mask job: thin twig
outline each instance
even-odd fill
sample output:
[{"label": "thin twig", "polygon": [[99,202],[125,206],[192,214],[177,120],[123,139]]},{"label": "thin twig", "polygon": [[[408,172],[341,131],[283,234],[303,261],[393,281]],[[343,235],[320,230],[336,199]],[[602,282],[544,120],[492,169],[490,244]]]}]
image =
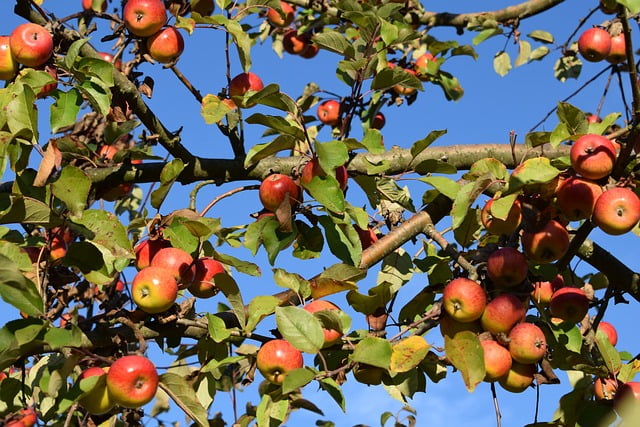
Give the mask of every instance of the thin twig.
[{"label": "thin twig", "polygon": [[203,216],[216,204],[221,200],[234,194],[247,190],[257,190],[261,187],[258,185],[248,185],[233,189],[217,197],[210,202],[199,214],[199,216]]},{"label": "thin twig", "polygon": [[499,407],[499,404],[496,391],[495,382],[491,382],[491,389],[494,406],[496,418],[496,423],[497,427],[501,427],[501,415]]}]

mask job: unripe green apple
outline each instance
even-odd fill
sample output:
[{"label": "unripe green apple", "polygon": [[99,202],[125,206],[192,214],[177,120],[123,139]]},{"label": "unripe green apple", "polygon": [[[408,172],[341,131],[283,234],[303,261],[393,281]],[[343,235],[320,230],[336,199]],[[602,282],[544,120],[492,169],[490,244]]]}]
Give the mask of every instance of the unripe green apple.
[{"label": "unripe green apple", "polygon": [[113,408],[115,404],[108,392],[106,381],[106,374],[110,369],[107,367],[92,367],[83,371],[78,378],[78,381],[95,376],[99,376],[100,377],[92,389],[83,394],[78,403],[87,410],[90,414],[97,415],[103,414],[108,412]]}]

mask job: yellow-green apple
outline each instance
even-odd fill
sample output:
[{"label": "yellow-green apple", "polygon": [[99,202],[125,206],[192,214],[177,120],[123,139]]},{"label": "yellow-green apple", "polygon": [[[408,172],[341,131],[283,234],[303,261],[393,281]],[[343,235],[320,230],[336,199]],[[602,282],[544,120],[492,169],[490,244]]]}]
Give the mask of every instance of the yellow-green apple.
[{"label": "yellow-green apple", "polygon": [[615,396],[619,386],[619,381],[615,378],[610,377],[602,378],[599,377],[595,379],[593,392],[596,400],[613,400]]},{"label": "yellow-green apple", "polygon": [[578,49],[580,53],[587,61],[594,62],[600,61],[606,58],[609,53],[611,46],[611,38],[608,32],[602,28],[594,27],[583,32],[579,38],[578,43]]},{"label": "yellow-green apple", "polygon": [[612,64],[618,64],[626,61],[626,48],[625,41],[624,32],[622,32],[617,35],[611,37],[611,43],[610,50],[606,58],[607,61]]},{"label": "yellow-green apple", "polygon": [[216,260],[210,257],[202,257],[197,260],[195,266],[195,277],[188,289],[193,295],[199,298],[209,298],[217,294],[219,290],[215,285],[214,276],[220,273],[225,273],[224,266]]},{"label": "yellow-green apple", "polygon": [[169,63],[175,61],[182,53],[184,49],[184,40],[178,29],[172,26],[168,26],[155,33],[146,40],[146,46],[150,56],[160,63]]},{"label": "yellow-green apple", "polygon": [[559,209],[566,218],[570,221],[574,221],[583,220],[591,217],[596,202],[598,198],[603,192],[601,186],[590,180],[578,177],[572,177],[565,180],[558,186],[556,203]]},{"label": "yellow-green apple", "polygon": [[105,12],[107,8],[107,0],[102,0],[101,4],[97,5],[96,9],[93,8],[93,0],[82,0],[82,8],[86,11]]},{"label": "yellow-green apple", "polygon": [[452,338],[458,333],[464,331],[469,331],[476,334],[483,332],[483,329],[481,325],[479,320],[471,322],[460,322],[456,320],[443,311],[440,316],[439,321],[439,326],[440,332],[443,337],[446,336]]},{"label": "yellow-green apple", "polygon": [[123,9],[123,17],[124,23],[129,32],[138,37],[148,37],[159,31],[166,24],[166,10],[162,0],[128,0]]},{"label": "yellow-green apple", "polygon": [[12,55],[9,42],[10,38],[9,36],[0,36],[0,80],[6,80],[4,81],[12,80],[17,74],[19,65]]},{"label": "yellow-green apple", "polygon": [[305,33],[298,34],[297,30],[292,29],[286,32],[283,36],[283,49],[290,54],[299,55],[304,51],[310,42],[309,36]]},{"label": "yellow-green apple", "polygon": [[108,391],[106,383],[106,375],[110,368],[107,367],[98,367],[96,366],[85,369],[78,377],[78,381],[82,381],[84,379],[96,376],[100,377],[92,389],[84,393],[82,397],[78,400],[79,404],[87,410],[90,414],[98,415],[106,413],[112,409],[115,404]]},{"label": "yellow-green apple", "polygon": [[483,349],[485,370],[485,374],[484,381],[490,382],[495,381],[507,374],[512,365],[512,358],[509,350],[496,341],[491,339],[487,340],[483,340],[480,342]]},{"label": "yellow-green apple", "polygon": [[257,367],[266,380],[274,384],[282,384],[287,373],[295,369],[303,368],[303,360],[302,353],[287,341],[283,339],[275,339],[267,342],[262,345],[257,353],[256,360]]},{"label": "yellow-green apple", "polygon": [[616,345],[618,341],[618,336],[616,328],[610,323],[605,321],[601,321],[598,325],[597,329],[605,333],[608,338],[608,339],[612,346]]},{"label": "yellow-green apple", "polygon": [[471,322],[481,317],[487,303],[486,295],[482,286],[477,282],[468,278],[460,277],[452,280],[444,288],[442,300],[444,310],[454,319],[460,322]]},{"label": "yellow-green apple", "polygon": [[547,349],[546,340],[544,333],[538,326],[532,323],[524,322],[515,325],[508,334],[509,344],[509,352],[514,360],[524,364],[528,364],[537,363],[545,354]]},{"label": "yellow-green apple", "polygon": [[607,176],[611,173],[616,159],[616,152],[615,147],[609,139],[603,136],[595,134],[586,134],[577,139],[570,148],[570,161],[573,168],[580,175],[588,179],[597,180]]},{"label": "yellow-green apple", "polygon": [[589,304],[589,300],[585,292],[581,289],[567,286],[559,289],[555,291],[551,299],[549,307],[552,316],[559,318],[563,320],[574,324],[582,321],[588,312]]},{"label": "yellow-green apple", "polygon": [[289,203],[293,208],[300,203],[302,199],[301,189],[289,176],[276,173],[268,176],[261,182],[259,189],[259,197],[264,208],[270,211],[275,212],[281,204],[283,204],[287,198]]},{"label": "yellow-green apple", "polygon": [[280,7],[282,14],[277,10],[273,8],[269,8],[267,14],[267,18],[269,22],[272,25],[276,27],[286,27],[292,23],[295,16],[295,12],[293,8],[290,4],[280,0]]},{"label": "yellow-green apple", "polygon": [[324,124],[332,126],[337,126],[340,122],[340,115],[341,103],[334,99],[332,99],[323,101],[318,107],[317,110],[317,116],[320,121]]},{"label": "yellow-green apple", "polygon": [[489,277],[497,288],[508,288],[520,284],[527,277],[528,271],[528,264],[526,258],[521,252],[514,248],[510,247],[503,247],[492,252],[487,259],[487,272]]},{"label": "yellow-green apple", "polygon": [[369,227],[367,229],[363,229],[358,226],[354,224],[354,228],[359,238],[363,251],[379,240],[377,235],[373,229]]},{"label": "yellow-green apple", "polygon": [[[332,303],[325,300],[317,299],[303,306],[303,309],[310,313],[314,313],[325,310],[333,310],[340,311],[339,307]],[[342,331],[334,329],[323,328],[324,340],[323,348],[329,347],[339,342],[343,335]]]},{"label": "yellow-green apple", "polygon": [[202,16],[210,16],[213,12],[215,8],[214,0],[191,0],[190,5],[191,3],[191,11],[199,14]]},{"label": "yellow-green apple", "polygon": [[162,267],[150,266],[139,271],[134,278],[132,282],[131,289],[132,298],[139,308],[145,312],[152,314],[164,312],[170,308],[176,300],[178,292],[178,285],[172,271]]},{"label": "yellow-green apple", "polygon": [[235,76],[229,83],[229,94],[231,98],[235,98],[234,101],[237,105],[248,109],[256,104],[242,104],[241,99],[245,94],[251,91],[257,92],[263,89],[264,85],[262,81],[255,73],[248,72],[246,73],[241,73]]},{"label": "yellow-green apple", "polygon": [[170,247],[171,243],[167,240],[161,237],[153,239],[145,239],[136,244],[134,248],[134,253],[136,258],[135,265],[138,270],[141,270],[151,265],[151,262],[153,258],[161,249]]},{"label": "yellow-green apple", "polygon": [[558,260],[565,254],[569,247],[570,242],[569,235],[566,229],[562,224],[555,220],[549,220],[542,229],[535,231],[522,231],[521,241],[524,253],[531,260],[538,263],[549,263]]},{"label": "yellow-green apple", "polygon": [[118,359],[111,365],[106,377],[106,382],[109,394],[115,403],[126,408],[139,408],[152,400],[156,393],[159,382],[159,377],[155,366],[148,358],[138,355],[127,355]]},{"label": "yellow-green apple", "polygon": [[553,293],[560,288],[564,286],[564,280],[561,275],[557,275],[553,280],[549,281],[542,281],[534,282],[533,285],[534,288],[531,293],[531,297],[534,302],[539,306],[544,308],[548,306],[551,300]]},{"label": "yellow-green apple", "polygon": [[533,382],[536,371],[536,364],[523,364],[514,360],[510,369],[507,374],[499,379],[498,383],[506,390],[513,393],[520,393],[527,389]]},{"label": "yellow-green apple", "polygon": [[[318,159],[315,157],[308,162],[304,166],[301,173],[300,180],[302,184],[309,184],[315,176],[319,176],[321,177],[326,176],[326,172],[322,168]],[[347,189],[348,177],[347,168],[343,165],[335,168],[335,177],[343,191]]]},{"label": "yellow-green apple", "polygon": [[429,62],[437,63],[437,59],[430,53],[425,53],[416,59],[414,66],[416,72],[416,76],[421,80],[426,81],[430,80],[430,76],[427,71]]},{"label": "yellow-green apple", "polygon": [[183,289],[189,286],[194,280],[196,269],[195,263],[192,256],[181,248],[167,247],[159,250],[154,256],[150,265],[153,267],[161,267],[169,271],[178,283],[180,288]]},{"label": "yellow-green apple", "polygon": [[593,223],[606,233],[612,235],[619,235],[629,232],[640,220],[640,199],[631,189],[624,187],[614,187],[603,192],[601,196],[597,199],[592,216]]},{"label": "yellow-green apple", "polygon": [[377,129],[379,130],[383,128],[386,123],[386,119],[383,113],[379,112],[374,115],[374,116],[371,121],[371,125],[370,126],[371,129]]},{"label": "yellow-green apple", "polygon": [[50,59],[53,53],[53,37],[45,28],[40,25],[33,23],[25,23],[18,26],[12,31],[9,41],[11,53],[16,61],[21,64],[31,67],[37,67],[42,65]]},{"label": "yellow-green apple", "polygon": [[492,234],[501,235],[501,234],[508,235],[514,232],[520,224],[522,219],[521,205],[520,201],[515,200],[510,209],[505,219],[502,219],[497,217],[492,214],[491,209],[495,199],[489,199],[484,206],[481,212],[481,222],[487,231]]},{"label": "yellow-green apple", "polygon": [[496,296],[492,300],[488,302],[481,317],[481,324],[483,329],[494,334],[503,333],[507,333],[512,329],[514,325],[523,320],[526,314],[526,308],[520,299],[513,294],[509,293],[505,293]]}]

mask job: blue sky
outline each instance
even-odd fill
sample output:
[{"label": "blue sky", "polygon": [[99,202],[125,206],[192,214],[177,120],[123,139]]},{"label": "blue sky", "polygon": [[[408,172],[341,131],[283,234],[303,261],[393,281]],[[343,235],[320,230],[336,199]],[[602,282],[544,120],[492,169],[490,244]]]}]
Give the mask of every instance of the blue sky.
[{"label": "blue sky", "polygon": [[[435,129],[447,129],[448,133],[435,144],[507,143],[509,131],[515,130],[521,143],[527,131],[562,99],[603,68],[603,64],[584,63],[582,78],[561,83],[553,77],[552,65],[561,53],[554,49],[545,60],[514,69],[504,78],[493,72],[492,61],[494,54],[505,46],[505,37],[497,36],[476,47],[481,57],[476,61],[466,56],[454,57],[442,67],[459,78],[465,90],[465,96],[458,102],[447,102],[439,88],[429,84],[413,106],[388,107],[384,111],[388,123],[382,131],[387,148],[395,145],[405,148]],[[148,103],[170,130],[183,126],[183,143],[198,156],[227,158],[232,155],[228,144],[214,126],[206,125],[200,115],[200,105],[169,71],[158,65],[145,64],[140,69],[153,77],[156,83],[153,97]],[[494,426],[495,418],[489,385],[482,383],[472,395],[466,391],[459,374],[451,372],[447,379],[437,384],[428,382],[426,394],[419,394],[409,404],[418,410],[419,425]],[[345,96],[350,89],[335,78],[336,55],[323,51],[312,61],[288,55],[281,61],[271,49],[268,41],[252,48],[253,70],[266,83],[278,83],[283,91],[297,97],[308,82],[315,81],[324,89]],[[386,410],[397,412],[403,405],[390,398],[381,387],[367,387],[350,380],[343,389],[347,398],[347,414],[342,414],[337,406],[325,393],[317,392],[313,384],[305,388],[305,397],[313,401],[339,426],[362,424],[379,425],[379,414]],[[217,93],[225,84],[224,43],[220,33],[205,29],[185,38],[185,51],[177,65],[202,93]],[[574,0],[565,2],[550,13],[523,22],[520,27],[523,36],[534,30],[545,30],[553,33],[558,43],[564,42],[595,1],[587,3]],[[220,202],[208,215],[222,217],[224,227],[250,222],[249,214],[260,209],[256,192],[245,192]],[[516,396],[498,389],[504,426],[523,425],[533,421],[536,392],[532,389]],[[258,279],[235,275],[247,301],[252,296],[277,292],[264,252],[252,259],[248,250],[229,250],[230,254],[259,263],[264,275]],[[610,306],[605,319],[617,325],[620,338],[618,348],[638,353],[636,334],[630,322],[638,308],[633,301],[628,305]],[[637,272],[637,237],[630,235],[612,239],[594,231],[592,237]],[[543,386],[540,402],[540,420],[549,421],[560,396],[568,391],[566,375],[559,373],[563,386]],[[335,262],[330,254],[321,260],[302,263],[285,253],[278,258],[278,266],[308,276]],[[569,102],[586,111],[595,111],[606,83],[606,74]],[[12,1],[0,1],[0,34],[7,34],[23,20],[12,15]],[[80,0],[45,0],[44,7],[60,17],[80,10]],[[190,187],[173,189],[161,213],[187,206]],[[218,195],[244,183],[234,183],[221,187],[207,187],[198,201],[200,209]],[[613,83],[604,105],[602,115],[621,110],[617,83]],[[477,1],[438,2],[455,12],[477,11]],[[309,425],[321,417],[305,412],[297,412],[288,425]],[[226,395],[218,393],[212,409],[229,415],[231,405]],[[406,287],[405,297],[426,285],[426,278],[416,277]],[[262,128],[247,129],[247,145],[266,141],[260,137]],[[241,408],[247,400],[258,403],[255,387],[239,393]],[[438,39],[456,38],[455,30],[448,28],[431,30]],[[424,337],[433,346],[442,346],[443,342],[437,330],[432,330]],[[484,1],[481,5],[488,10],[506,6],[507,1]],[[354,197],[355,205],[367,203],[357,189],[350,189],[347,197]],[[597,11],[588,21],[588,25],[602,23],[607,17]],[[10,319],[16,310],[0,310],[0,325]],[[375,283],[375,274],[360,282],[362,292]],[[510,40],[505,47],[513,60],[517,54],[517,47]],[[416,200],[426,188],[408,183]],[[552,116],[540,130],[552,130],[557,120]],[[47,101],[43,101],[41,122],[45,133]],[[340,306],[347,306],[343,294],[330,298]],[[232,75],[241,71],[232,50]],[[97,35],[92,41],[101,50],[109,50],[110,45],[100,43]],[[353,328],[364,328],[364,320],[354,316]],[[328,128],[320,132],[320,140],[330,140]],[[469,43],[474,34],[466,33],[460,43]],[[583,264],[573,262],[578,271],[589,271]],[[211,301],[199,306],[202,311],[214,305]],[[407,251],[413,255],[417,248],[408,247]],[[11,179],[9,172],[2,179]]]}]

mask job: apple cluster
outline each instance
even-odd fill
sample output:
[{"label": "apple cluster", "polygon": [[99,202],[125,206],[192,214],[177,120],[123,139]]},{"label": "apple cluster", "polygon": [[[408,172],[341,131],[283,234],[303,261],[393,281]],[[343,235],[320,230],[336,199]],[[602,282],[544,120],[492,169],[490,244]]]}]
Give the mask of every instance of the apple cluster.
[{"label": "apple cluster", "polygon": [[288,28],[293,22],[295,18],[295,10],[293,6],[283,1],[280,1],[280,9],[268,8],[266,16],[269,24],[279,30],[285,29],[282,40],[283,48],[287,53],[300,56],[307,59],[315,57],[319,51],[319,47],[313,43],[309,34],[305,32],[300,33],[297,29]]},{"label": "apple cluster", "polygon": [[626,61],[626,48],[624,34],[623,32],[613,36],[605,29],[598,27],[593,27],[583,32],[579,38],[578,43],[578,49],[580,53],[587,61],[594,62],[605,60],[612,64],[618,64]]},{"label": "apple cluster", "polygon": [[53,37],[47,29],[35,23],[25,23],[16,27],[9,36],[0,36],[0,79],[8,81],[13,79],[17,75],[20,65],[35,68],[43,67],[53,55],[54,45]]}]

